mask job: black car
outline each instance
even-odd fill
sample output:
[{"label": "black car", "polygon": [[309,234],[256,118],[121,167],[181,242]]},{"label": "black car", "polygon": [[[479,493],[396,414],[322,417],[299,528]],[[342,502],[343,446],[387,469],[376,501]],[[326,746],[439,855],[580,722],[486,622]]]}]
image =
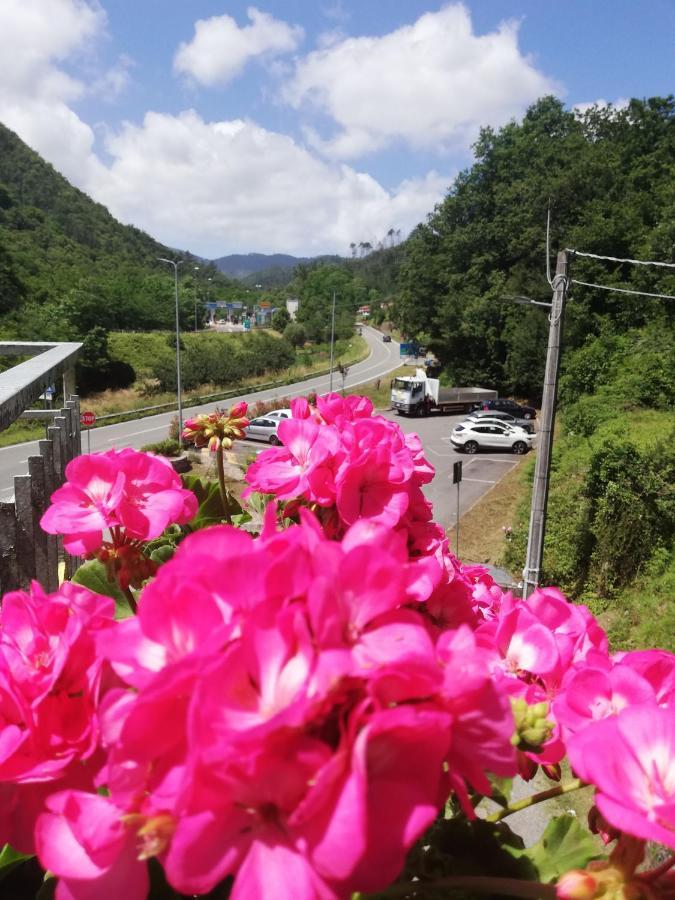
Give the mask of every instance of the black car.
[{"label": "black car", "polygon": [[387,334],[384,334],[382,338],[382,341],[385,342],[391,342],[391,336]]},{"label": "black car", "polygon": [[478,406],[479,409],[503,411],[510,414],[518,418],[527,419],[536,419],[536,410],[532,407],[525,405],[519,404],[512,400],[508,399],[496,399],[486,401]]}]

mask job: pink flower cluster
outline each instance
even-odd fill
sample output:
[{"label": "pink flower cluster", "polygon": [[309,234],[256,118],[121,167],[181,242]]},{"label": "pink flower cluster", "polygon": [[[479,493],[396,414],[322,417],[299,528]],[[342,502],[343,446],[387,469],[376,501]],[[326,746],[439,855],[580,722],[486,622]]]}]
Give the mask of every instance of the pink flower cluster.
[{"label": "pink flower cluster", "polygon": [[34,853],[33,834],[34,820],[48,794],[60,788],[92,786],[99,735],[96,715],[104,661],[97,647],[98,635],[107,631],[113,622],[114,602],[75,584],[65,583],[57,594],[46,595],[35,582],[30,593],[14,592],[4,595],[0,612],[0,844],[9,843],[21,852]]},{"label": "pink flower cluster", "polygon": [[187,894],[206,892],[228,875],[236,875],[233,898],[343,898],[355,890],[377,890],[393,880],[402,867],[406,851],[436,816],[454,783],[487,790],[486,770],[506,775],[515,771],[510,708],[491,681],[487,654],[479,648],[469,627],[440,630],[409,604],[409,583],[397,538],[386,526],[356,522],[340,542],[328,541],[312,514],[303,513],[301,524],[277,533],[272,514],[258,540],[225,525],[189,536],[141,595],[138,616],[119,622],[102,637],[99,648],[122,683],[106,692],[99,710],[105,759],[100,775],[108,796],[70,790],[50,795],[35,830],[41,863],[61,877],[62,897],[114,896],[123,889],[129,900],[147,896],[146,858],[158,856],[173,887]]},{"label": "pink flower cluster", "polygon": [[558,590],[550,588],[537,591],[526,601],[517,601],[506,595],[491,608],[485,607],[486,621],[475,630],[476,643],[491,654],[493,679],[503,695],[524,699],[529,708],[546,703],[548,724],[539,746],[522,752],[519,769],[525,777],[532,774],[537,763],[552,767],[567,755],[577,776],[596,786],[596,806],[611,828],[607,840],[622,832],[675,847],[675,655],[658,649],[610,655],[605,634],[585,606],[570,604]]},{"label": "pink flower cluster", "polygon": [[312,407],[301,397],[291,402],[293,418],[281,421],[277,432],[283,446],[264,451],[248,469],[246,478],[251,490],[273,495],[278,500],[300,500],[317,510],[330,535],[340,537],[348,527],[359,521],[367,521],[406,532],[411,543],[443,540],[443,531],[431,524],[432,508],[422,493],[421,486],[433,480],[434,470],[424,457],[421,443],[417,435],[404,435],[396,424],[380,416],[372,416],[373,404],[365,397],[329,395],[317,398],[317,407]]},{"label": "pink flower cluster", "polygon": [[[406,854],[454,791],[468,815],[474,816],[471,793],[490,794],[489,774],[531,776],[539,764],[553,776],[566,753],[577,775],[597,787],[596,801],[608,839],[614,829],[675,846],[675,655],[657,650],[610,655],[604,631],[585,607],[571,604],[554,588],[536,591],[526,602],[501,591],[481,566],[463,566],[450,553],[420,488],[433,474],[416,436],[404,437],[396,425],[373,415],[367,399],[329,396],[317,400],[317,410],[296,400],[293,417],[278,427],[284,447],[262,452],[248,474],[250,488],[275,495],[258,539],[229,526],[214,526],[187,537],[139,595],[137,616],[114,622],[112,602],[68,583],[55,595],[13,593],[4,597],[0,621],[0,838],[29,853],[35,843],[41,864],[59,877],[57,900],[143,899],[149,891],[147,860],[156,857],[176,891],[201,895],[233,875],[232,900],[335,900],[384,888],[401,872]],[[153,537],[169,522],[191,518],[196,506],[157,458],[126,451],[78,459],[44,520],[76,546],[94,552],[104,529],[125,529],[136,540]],[[278,503],[287,527],[278,531]]]},{"label": "pink flower cluster", "polygon": [[193,493],[183,488],[179,477],[165,458],[129,449],[118,451],[113,449],[102,453],[80,456],[71,461],[66,468],[66,483],[51,495],[52,504],[42,517],[41,526],[47,533],[64,535],[64,547],[74,555],[87,555],[101,548],[105,531],[121,531],[126,539],[148,541],[160,535],[170,523],[186,523],[197,513],[197,500]]}]

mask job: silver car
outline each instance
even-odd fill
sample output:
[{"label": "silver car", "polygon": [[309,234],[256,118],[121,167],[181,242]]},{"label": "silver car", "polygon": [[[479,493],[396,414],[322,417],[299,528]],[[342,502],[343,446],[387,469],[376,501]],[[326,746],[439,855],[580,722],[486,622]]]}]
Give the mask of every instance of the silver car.
[{"label": "silver car", "polygon": [[530,433],[534,433],[534,422],[530,419],[519,418],[509,413],[496,410],[476,410],[467,417],[467,421],[476,421],[486,420],[502,423],[523,428]]},{"label": "silver car", "polygon": [[284,418],[273,418],[270,416],[262,416],[251,420],[246,429],[246,438],[249,439],[263,440],[273,445],[279,445],[281,442],[277,434],[277,428]]}]

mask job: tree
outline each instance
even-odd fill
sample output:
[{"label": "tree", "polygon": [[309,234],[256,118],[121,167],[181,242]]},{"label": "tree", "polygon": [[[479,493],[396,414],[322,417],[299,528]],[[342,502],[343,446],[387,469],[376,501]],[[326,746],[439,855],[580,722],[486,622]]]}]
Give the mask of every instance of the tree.
[{"label": "tree", "polygon": [[284,339],[290,343],[293,347],[298,348],[303,347],[306,341],[306,334],[305,329],[302,324],[298,323],[290,322],[285,328],[283,332]]},{"label": "tree", "polygon": [[272,328],[278,332],[282,333],[286,327],[291,321],[291,317],[286,308],[280,308],[275,311],[272,316],[271,321]]}]

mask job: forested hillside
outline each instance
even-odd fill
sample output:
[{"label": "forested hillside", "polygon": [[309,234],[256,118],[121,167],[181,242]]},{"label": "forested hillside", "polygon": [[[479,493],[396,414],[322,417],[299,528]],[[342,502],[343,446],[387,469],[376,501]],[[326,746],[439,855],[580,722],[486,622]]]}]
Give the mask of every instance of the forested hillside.
[{"label": "forested hillside", "polygon": [[[476,383],[536,399],[541,387],[547,328],[546,314],[540,309],[519,307],[501,298],[520,294],[539,300],[551,299],[545,271],[545,224],[549,198],[551,206],[551,250],[571,248],[620,257],[672,260],[675,239],[675,104],[673,98],[631,102],[626,110],[595,108],[580,117],[549,96],[535,104],[520,123],[512,123],[498,131],[484,129],[476,146],[476,163],[460,175],[447,197],[406,242],[393,318],[406,334],[421,335],[445,365],[447,376],[456,383]],[[565,354],[582,345],[589,335],[624,330],[656,321],[671,329],[675,312],[675,303],[574,287],[567,309],[565,325]],[[574,279],[636,287],[647,291],[675,294],[674,270],[611,265],[578,258],[573,265]]]},{"label": "forested hillside", "polygon": [[157,262],[157,257],[183,258],[181,314],[185,324],[194,321],[194,298],[206,295],[206,284],[223,298],[241,289],[206,262],[164,246],[134,227],[119,224],[108,211],[71,185],[11,131],[0,124],[0,333],[5,337],[41,340],[85,339],[85,354],[80,380],[84,388],[93,378],[110,385],[110,378],[124,380],[124,372],[111,370],[107,352],[107,332],[113,328],[140,329],[170,327],[174,316],[172,297],[171,270]]},{"label": "forested hillside", "polygon": [[[631,102],[626,110],[592,109],[581,117],[565,110],[557,100],[544,97],[521,120],[495,132],[486,128],[477,143],[475,164],[460,175],[450,193],[406,243],[392,317],[406,334],[420,336],[437,353],[449,381],[480,384],[536,401],[540,400],[548,331],[546,310],[509,303],[509,296],[550,301],[545,252],[547,205],[551,208],[551,255],[565,247],[612,257],[675,262],[675,104],[673,98]],[[553,455],[542,582],[558,584],[572,597],[587,601],[602,615],[619,647],[652,643],[673,647],[675,627],[673,534],[675,530],[675,300],[608,292],[572,284],[565,314],[557,437]],[[575,280],[675,296],[675,269],[615,263],[572,256],[570,275]],[[505,556],[514,574],[523,568],[531,493],[526,480]],[[532,460],[524,472],[531,480]]]}]

